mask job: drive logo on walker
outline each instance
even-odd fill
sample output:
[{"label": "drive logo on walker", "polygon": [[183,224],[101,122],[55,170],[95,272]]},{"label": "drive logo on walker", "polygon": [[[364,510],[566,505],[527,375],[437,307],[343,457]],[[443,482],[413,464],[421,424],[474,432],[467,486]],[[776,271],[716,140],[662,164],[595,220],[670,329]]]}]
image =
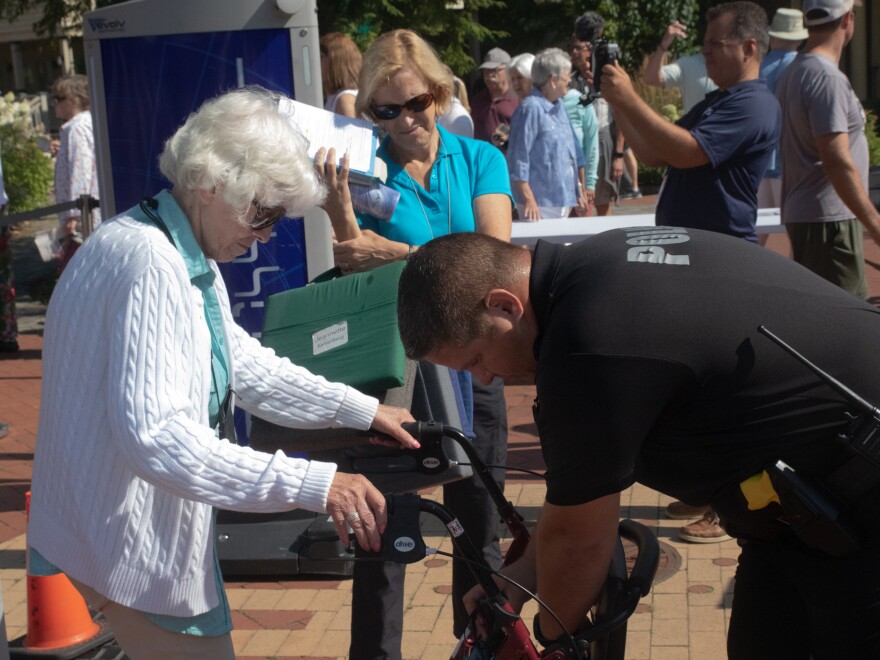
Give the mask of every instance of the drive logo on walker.
[{"label": "drive logo on walker", "polygon": [[393,546],[397,551],[402,552],[408,552],[414,549],[416,544],[414,540],[410,537],[402,536],[404,537],[399,537],[394,541]]},{"label": "drive logo on walker", "polygon": [[685,228],[665,227],[643,227],[626,230],[626,244],[632,246],[627,253],[627,262],[645,263],[671,265],[690,265],[689,256],[685,254],[670,254],[667,246],[686,243],[691,240]]},{"label": "drive logo on walker", "polygon": [[349,338],[347,321],[343,321],[323,329],[319,330],[312,334],[313,350],[313,355],[318,355],[325,352],[348,343]]}]

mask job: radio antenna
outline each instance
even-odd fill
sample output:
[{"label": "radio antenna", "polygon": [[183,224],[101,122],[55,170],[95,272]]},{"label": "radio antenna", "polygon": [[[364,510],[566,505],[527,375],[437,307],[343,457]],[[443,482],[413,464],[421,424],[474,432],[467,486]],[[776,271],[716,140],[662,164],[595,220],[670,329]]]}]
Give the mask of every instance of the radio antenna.
[{"label": "radio antenna", "polygon": [[835,378],[814,364],[783,340],[769,330],[763,325],[758,325],[757,331],[766,336],[786,351],[815,374],[826,383],[845,398],[862,408],[864,412],[874,415],[880,414],[880,410]]}]

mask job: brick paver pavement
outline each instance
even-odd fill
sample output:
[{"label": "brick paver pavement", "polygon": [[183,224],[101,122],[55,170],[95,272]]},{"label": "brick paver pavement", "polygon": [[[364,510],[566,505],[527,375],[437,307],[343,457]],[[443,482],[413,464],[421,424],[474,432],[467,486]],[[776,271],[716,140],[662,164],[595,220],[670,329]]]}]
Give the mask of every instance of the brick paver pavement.
[{"label": "brick paver pavement", "polygon": [[[643,600],[629,624],[627,658],[711,660],[723,656],[737,550],[734,542],[696,546],[676,541],[675,532],[680,523],[662,518],[662,511],[669,498],[638,485],[625,492],[621,516],[632,517],[652,527],[678,567]],[[243,659],[340,658],[347,654],[351,596],[350,580],[293,579],[228,582],[227,587],[236,629],[233,634],[237,654]],[[20,335],[21,352],[0,357],[0,420],[11,424],[8,436],[0,440],[0,566],[8,635],[12,640],[26,632],[26,611],[24,583],[24,494],[29,484],[39,405],[42,338],[38,332]],[[404,658],[438,660],[447,658],[455,642],[451,633],[450,560],[437,556],[410,566],[407,571]],[[534,393],[532,386],[507,387],[511,434],[510,465],[541,469],[541,457],[530,408]],[[507,495],[531,521],[543,499],[543,487],[538,479],[509,472]],[[871,293],[880,294],[880,249],[868,241],[866,249]],[[443,550],[451,550],[449,539],[438,535],[436,525],[425,527],[426,542]],[[771,235],[768,247],[787,255],[789,248],[784,234]],[[533,604],[526,608],[527,621],[535,614]],[[440,498],[440,488],[422,495]]]}]

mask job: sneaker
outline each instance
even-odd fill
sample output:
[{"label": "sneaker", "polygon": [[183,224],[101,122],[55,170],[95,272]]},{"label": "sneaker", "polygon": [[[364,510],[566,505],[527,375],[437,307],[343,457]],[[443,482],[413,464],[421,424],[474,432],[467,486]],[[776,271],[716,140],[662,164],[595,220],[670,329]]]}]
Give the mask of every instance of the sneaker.
[{"label": "sneaker", "polygon": [[680,501],[675,501],[666,506],[665,513],[667,518],[675,520],[693,520],[701,517],[710,511],[710,507],[705,505],[701,506],[692,506]]},{"label": "sneaker", "polygon": [[639,189],[635,189],[626,192],[620,195],[620,199],[638,199],[643,197],[643,196]]},{"label": "sneaker", "polygon": [[679,529],[679,539],[693,543],[717,543],[732,539],[724,530],[720,524],[720,520],[715,512],[710,510],[699,520]]}]

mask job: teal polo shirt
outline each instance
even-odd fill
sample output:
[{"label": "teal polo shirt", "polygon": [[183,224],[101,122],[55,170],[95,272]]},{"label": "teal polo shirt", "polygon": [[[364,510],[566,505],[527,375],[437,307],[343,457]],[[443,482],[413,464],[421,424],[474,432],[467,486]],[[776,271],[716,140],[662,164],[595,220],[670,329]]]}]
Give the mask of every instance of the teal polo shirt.
[{"label": "teal polo shirt", "polygon": [[362,213],[357,214],[361,226],[393,241],[419,246],[437,237],[451,233],[475,231],[474,200],[483,194],[503,194],[512,200],[508,168],[503,153],[488,142],[466,138],[453,134],[438,126],[440,141],[438,153],[429,175],[430,190],[426,190],[420,183],[414,181],[402,167],[388,153],[390,138],[386,137],[377,151],[377,156],[387,164],[387,176],[385,185],[402,193],[397,206],[389,222]]}]

